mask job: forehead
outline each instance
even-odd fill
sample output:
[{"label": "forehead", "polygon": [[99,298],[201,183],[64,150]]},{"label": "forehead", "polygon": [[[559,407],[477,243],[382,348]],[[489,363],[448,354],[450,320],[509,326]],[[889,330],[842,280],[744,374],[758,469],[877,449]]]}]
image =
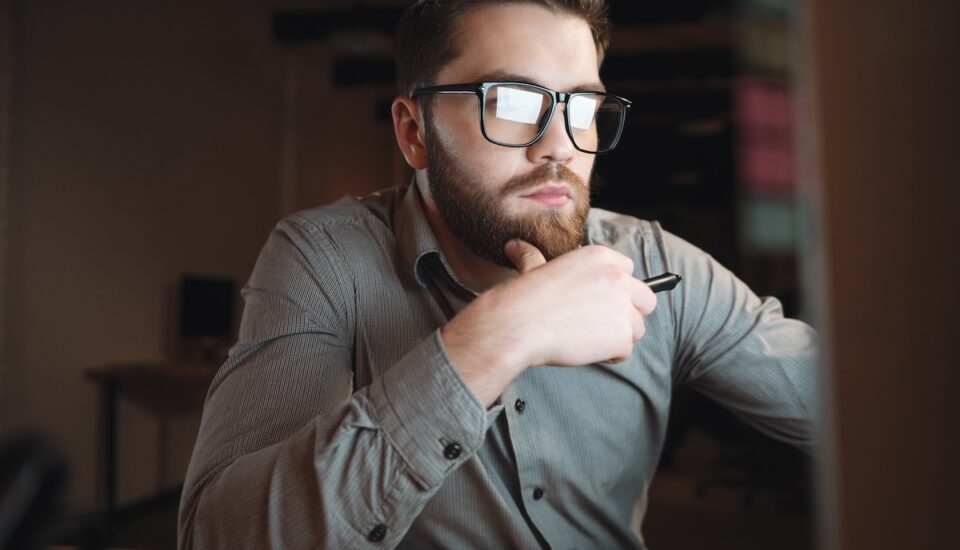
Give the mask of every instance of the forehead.
[{"label": "forehead", "polygon": [[438,84],[474,82],[495,74],[509,74],[522,75],[531,81],[562,91],[586,84],[599,82],[599,70],[595,43],[589,26],[583,18],[560,11],[554,11],[538,5],[520,3],[503,5],[487,4],[470,10],[459,21],[455,38],[459,56],[441,70],[438,76]]}]

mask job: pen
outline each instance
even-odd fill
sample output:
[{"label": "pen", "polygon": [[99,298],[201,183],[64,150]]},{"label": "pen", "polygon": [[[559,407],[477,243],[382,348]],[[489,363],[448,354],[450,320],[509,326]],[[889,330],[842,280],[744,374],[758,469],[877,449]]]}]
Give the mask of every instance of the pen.
[{"label": "pen", "polygon": [[682,278],[679,274],[668,273],[663,274],[646,279],[643,282],[649,286],[654,293],[673,289],[678,284]]}]

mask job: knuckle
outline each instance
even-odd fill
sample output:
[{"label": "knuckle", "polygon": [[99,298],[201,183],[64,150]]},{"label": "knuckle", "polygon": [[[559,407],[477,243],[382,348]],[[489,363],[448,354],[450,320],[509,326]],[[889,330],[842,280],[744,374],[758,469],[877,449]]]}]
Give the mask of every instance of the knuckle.
[{"label": "knuckle", "polygon": [[603,280],[615,284],[623,281],[626,274],[615,266],[611,265],[608,265],[603,268],[601,272],[601,276]]}]

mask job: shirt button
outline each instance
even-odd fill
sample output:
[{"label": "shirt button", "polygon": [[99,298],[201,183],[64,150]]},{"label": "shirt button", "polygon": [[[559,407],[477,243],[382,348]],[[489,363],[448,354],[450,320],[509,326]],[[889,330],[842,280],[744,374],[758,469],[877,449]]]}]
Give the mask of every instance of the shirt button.
[{"label": "shirt button", "polygon": [[460,444],[456,442],[452,442],[444,448],[444,456],[448,459],[453,460],[459,457],[461,453],[462,449]]},{"label": "shirt button", "polygon": [[544,493],[544,492],[541,487],[536,487],[533,492],[533,497],[535,500],[539,500],[543,497]]},{"label": "shirt button", "polygon": [[526,403],[525,401],[521,399],[517,399],[515,402],[515,408],[517,412],[522,414],[524,411],[526,407]]},{"label": "shirt button", "polygon": [[373,528],[368,535],[368,540],[372,542],[380,542],[385,538],[387,530],[387,526],[383,524],[379,524]]}]

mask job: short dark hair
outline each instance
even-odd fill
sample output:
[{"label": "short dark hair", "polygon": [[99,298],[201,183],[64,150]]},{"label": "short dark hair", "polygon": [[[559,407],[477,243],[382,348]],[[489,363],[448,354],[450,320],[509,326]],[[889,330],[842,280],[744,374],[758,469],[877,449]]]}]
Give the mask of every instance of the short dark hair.
[{"label": "short dark hair", "polygon": [[455,34],[458,21],[472,9],[485,4],[532,4],[582,17],[589,24],[595,43],[600,64],[609,44],[610,24],[606,0],[417,0],[405,11],[398,24],[396,40],[396,71],[399,93],[408,97],[416,88],[434,85],[434,80],[441,69],[459,55],[456,45]]}]

